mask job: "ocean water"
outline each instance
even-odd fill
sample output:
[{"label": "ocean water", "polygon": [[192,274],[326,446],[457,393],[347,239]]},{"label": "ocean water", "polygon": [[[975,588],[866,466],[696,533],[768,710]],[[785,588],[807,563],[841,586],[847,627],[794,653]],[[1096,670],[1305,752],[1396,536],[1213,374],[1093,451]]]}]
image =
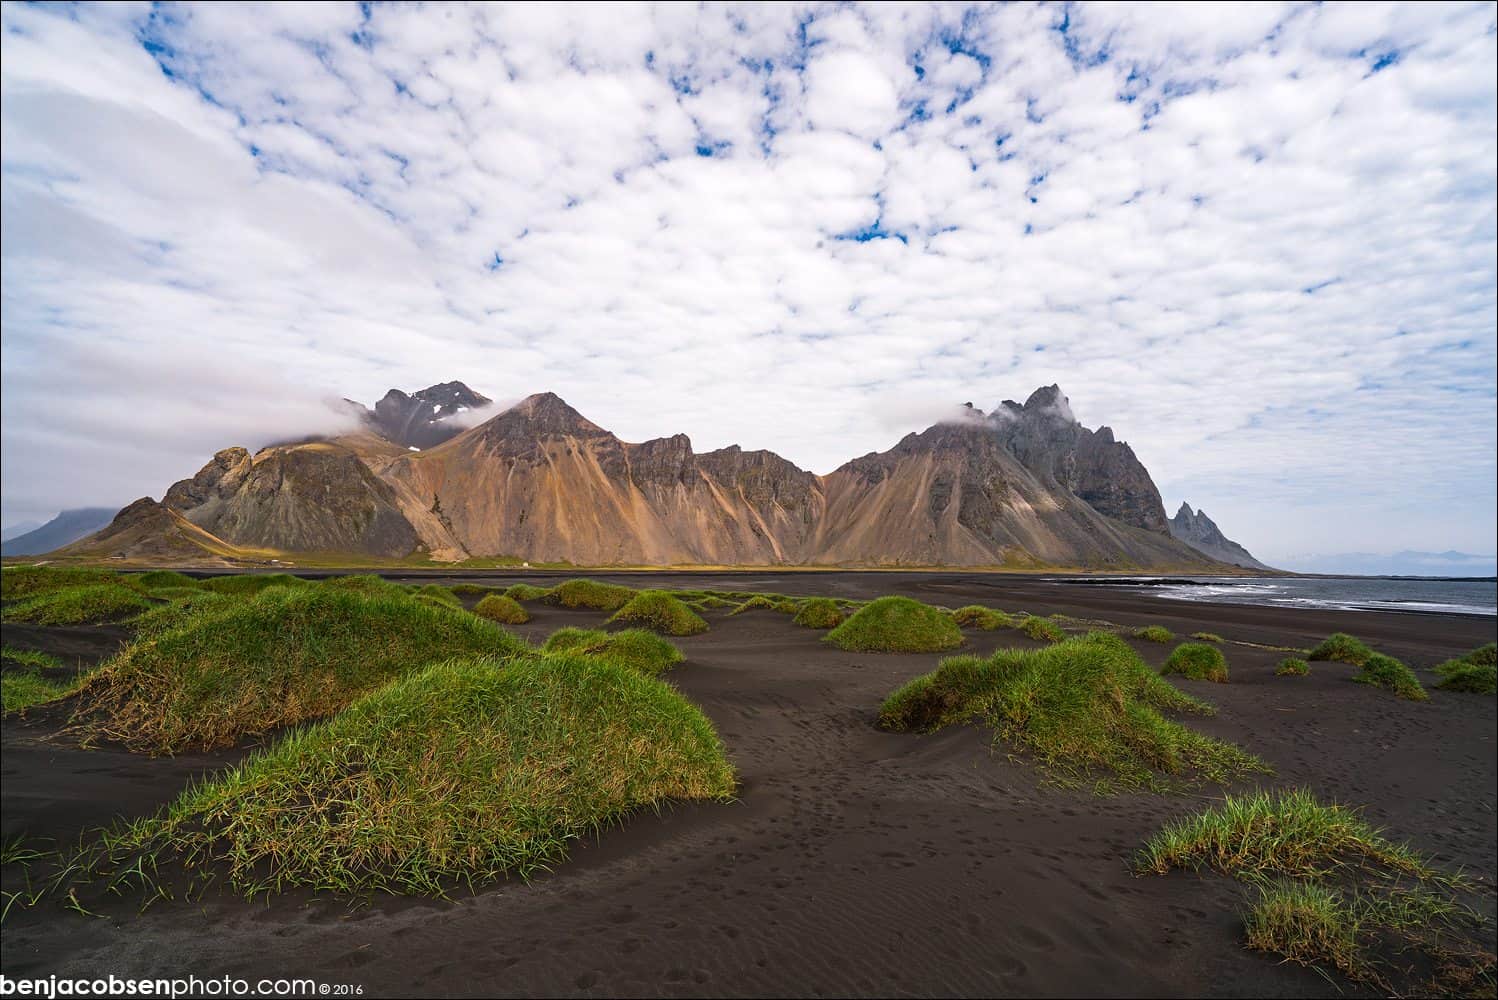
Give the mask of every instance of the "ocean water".
[{"label": "ocean water", "polygon": [[1106,579],[1068,580],[1069,584],[1133,587],[1161,599],[1328,609],[1489,615],[1498,615],[1498,581],[1490,579],[1388,578],[1338,577],[1334,578],[1136,577]]}]

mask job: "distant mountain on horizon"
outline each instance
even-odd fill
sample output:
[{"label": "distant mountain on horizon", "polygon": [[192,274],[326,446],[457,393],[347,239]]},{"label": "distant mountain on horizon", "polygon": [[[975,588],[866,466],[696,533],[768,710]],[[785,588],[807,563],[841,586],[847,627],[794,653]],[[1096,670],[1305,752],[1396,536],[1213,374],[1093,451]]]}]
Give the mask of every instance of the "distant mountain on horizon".
[{"label": "distant mountain on horizon", "polygon": [[110,523],[116,512],[115,508],[94,507],[65,510],[44,524],[0,542],[0,556],[19,556],[44,554],[76,541],[99,530]]},{"label": "distant mountain on horizon", "polygon": [[1498,556],[1473,554],[1450,550],[1438,553],[1407,550],[1394,553],[1305,554],[1289,556],[1279,560],[1286,568],[1296,572],[1330,575],[1370,576],[1486,577],[1498,576]]},{"label": "distant mountain on horizon", "polygon": [[43,526],[45,522],[33,519],[14,522],[0,530],[0,542],[8,541],[35,530]]},{"label": "distant mountain on horizon", "polygon": [[589,420],[552,392],[537,393],[471,427],[465,413],[491,406],[489,400],[457,381],[410,393],[393,390],[365,414],[364,429],[351,434],[247,450],[226,447],[196,474],[168,488],[157,510],[140,500],[125,532],[118,525],[68,551],[108,551],[120,558],[148,549],[142,525],[179,528],[171,513],[211,538],[181,536],[189,551],[293,553],[449,561],[498,557],[581,565],[726,565],[955,566],[1132,571],[1144,570],[1221,571],[1222,562],[1174,537],[1158,489],[1135,453],[1106,426],[1091,431],[1076,421],[1058,385],[1038,388],[1023,404],[1007,399],[989,414],[969,405],[951,420],[905,436],[889,450],[857,457],[825,476],[815,475],[771,452],[729,447],[698,454],[684,433],[630,444]]},{"label": "distant mountain on horizon", "polygon": [[1175,515],[1169,520],[1169,530],[1173,536],[1216,560],[1246,568],[1265,570],[1273,569],[1254,557],[1240,544],[1226,537],[1204,510],[1193,511],[1188,503],[1183,502]]}]

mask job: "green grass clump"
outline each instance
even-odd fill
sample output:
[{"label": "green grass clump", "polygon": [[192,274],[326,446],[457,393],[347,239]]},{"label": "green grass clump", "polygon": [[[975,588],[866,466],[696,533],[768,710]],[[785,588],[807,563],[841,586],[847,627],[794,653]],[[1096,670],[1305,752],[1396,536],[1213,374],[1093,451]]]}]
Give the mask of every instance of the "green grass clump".
[{"label": "green grass clump", "polygon": [[1309,652],[1306,658],[1311,661],[1333,661],[1346,663],[1357,666],[1362,666],[1374,651],[1361,641],[1345,633],[1334,633]]},{"label": "green grass clump", "polygon": [[778,595],[762,595],[756,594],[745,599],[734,611],[730,612],[730,616],[739,614],[758,609],[771,610],[779,613],[795,615],[799,610],[799,603]]},{"label": "green grass clump", "polygon": [[113,858],[176,859],[192,870],[223,866],[233,887],[252,896],[298,886],[349,893],[375,891],[440,895],[454,882],[479,885],[511,872],[526,878],[563,858],[570,841],[596,833],[629,812],[673,800],[731,800],[735,789],[735,773],[709,720],[671,687],[603,659],[530,656],[514,660],[454,659],[426,667],[366,695],[330,720],[306,727],[238,767],[186,792],[164,813],[116,832],[108,845]]},{"label": "green grass clump", "polygon": [[147,599],[129,587],[117,582],[85,584],[46,590],[4,608],[4,619],[46,625],[71,625],[113,622],[138,614],[155,606]]},{"label": "green grass clump", "polygon": [[[1449,891],[1432,891],[1421,886],[1379,885],[1347,891],[1318,882],[1282,881],[1260,887],[1259,897],[1245,915],[1246,943],[1252,949],[1272,953],[1312,969],[1332,968],[1352,980],[1372,985],[1384,995],[1492,996],[1494,983],[1494,960],[1489,943],[1473,938],[1473,932],[1486,933],[1485,923]],[[1397,985],[1386,972],[1405,980],[1414,970],[1409,960],[1412,952],[1423,952],[1435,975],[1425,983]],[[1379,961],[1379,950],[1392,951],[1397,958],[1392,964]]]},{"label": "green grass clump", "polygon": [[550,593],[550,589],[524,583],[519,583],[511,586],[504,591],[504,595],[514,600],[522,602],[539,600],[546,597]]},{"label": "green grass clump", "polygon": [[1436,686],[1441,690],[1492,695],[1498,692],[1498,664],[1494,644],[1487,644],[1457,659],[1445,661],[1433,669],[1441,679]]},{"label": "green grass clump", "polygon": [[1034,640],[1056,643],[1064,640],[1066,636],[1063,630],[1053,622],[1035,615],[1027,615],[1021,619],[1016,627],[1028,637]]},{"label": "green grass clump", "polygon": [[1152,625],[1134,630],[1133,636],[1139,639],[1161,643],[1171,642],[1175,637],[1173,632],[1164,626]]},{"label": "green grass clump", "polygon": [[1429,696],[1412,670],[1402,662],[1392,657],[1378,653],[1371,653],[1365,660],[1357,674],[1352,679],[1357,682],[1386,689],[1405,699],[1415,701],[1426,701]]},{"label": "green grass clump", "polygon": [[636,591],[627,587],[586,579],[572,579],[549,590],[544,598],[545,602],[569,608],[587,608],[609,612],[617,611],[635,596]]},{"label": "green grass clump", "polygon": [[462,602],[450,588],[435,584],[427,584],[413,589],[412,593],[416,599],[428,601],[435,604],[455,609],[462,609]]},{"label": "green grass clump", "polygon": [[78,684],[78,677],[68,675],[63,662],[54,655],[39,651],[4,647],[0,652],[0,658],[3,662],[3,672],[0,676],[0,712],[8,713],[55,700],[68,694]]},{"label": "green grass clump", "polygon": [[793,620],[795,624],[805,627],[819,629],[831,629],[842,623],[845,615],[835,600],[823,597],[816,597],[803,600]]},{"label": "green grass clump", "polygon": [[64,680],[51,678],[36,670],[13,670],[0,675],[0,712],[7,714],[59,699],[70,693],[78,685],[75,679]]},{"label": "green grass clump", "polygon": [[146,594],[152,598],[160,600],[175,601],[191,598],[209,592],[197,587],[164,586],[149,589]]},{"label": "green grass clump", "polygon": [[825,640],[847,651],[903,653],[934,652],[956,648],[963,643],[962,633],[950,614],[942,610],[905,597],[888,596],[876,599],[858,610],[825,636]]},{"label": "green grass clump", "polygon": [[1266,770],[1263,764],[1237,747],[1210,739],[1160,715],[1161,710],[1211,712],[1210,707],[1179,691],[1149,668],[1127,644],[1112,634],[1095,632],[1045,648],[1000,650],[987,659],[963,655],[942,660],[935,672],[912,680],[891,694],[880,709],[880,725],[893,730],[928,732],[977,718],[996,728],[1000,738],[1032,754],[1058,784],[1075,787],[1090,785],[1098,794],[1138,788],[1165,790],[1197,780],[1223,782],[1249,772]]},{"label": "green grass clump", "polygon": [[1498,644],[1490,643],[1473,650],[1460,659],[1470,664],[1480,666],[1498,666]]},{"label": "green grass clump", "polygon": [[371,594],[321,587],[277,587],[221,608],[208,608],[150,636],[137,639],[101,668],[82,689],[74,723],[86,737],[116,739],[134,748],[161,753],[228,746],[248,735],[332,715],[372,689],[434,661],[452,655],[513,655],[528,649],[521,640],[479,617],[419,602],[404,594]]},{"label": "green grass clump", "polygon": [[611,616],[607,621],[636,624],[667,635],[686,636],[698,634],[708,629],[707,623],[681,600],[667,592],[658,590],[645,590],[637,593]]},{"label": "green grass clump", "polygon": [[1290,657],[1282,660],[1275,671],[1277,676],[1305,676],[1309,674],[1310,668],[1306,660],[1298,658]]},{"label": "green grass clump", "polygon": [[658,675],[683,660],[684,656],[672,643],[653,632],[643,629],[634,628],[612,633],[601,630],[568,627],[561,629],[549,636],[541,650],[546,653],[566,653],[600,657],[650,676]]},{"label": "green grass clump", "polygon": [[316,585],[329,590],[354,592],[370,595],[402,596],[411,594],[410,589],[374,574],[358,574],[329,578],[322,581]]},{"label": "green grass clump", "polygon": [[709,594],[701,598],[698,602],[703,609],[708,610],[717,610],[736,606],[735,602],[720,596],[713,594]]},{"label": "green grass clump", "polygon": [[1360,922],[1338,891],[1317,883],[1282,882],[1261,888],[1261,896],[1245,916],[1246,942],[1251,949],[1278,954],[1291,961],[1310,967],[1329,965],[1351,978],[1363,978],[1364,963],[1359,955],[1358,935]]},{"label": "green grass clump", "polygon": [[165,588],[184,588],[199,589],[199,581],[182,573],[168,570],[156,570],[122,577],[123,580],[144,590],[155,591]]},{"label": "green grass clump", "polygon": [[60,658],[52,654],[37,650],[27,650],[6,646],[0,649],[0,659],[22,667],[55,670],[61,670],[64,666]]},{"label": "green grass clump", "polygon": [[1215,633],[1203,631],[1191,633],[1191,638],[1206,642],[1221,643],[1225,641],[1221,635]]},{"label": "green grass clump", "polygon": [[237,603],[236,599],[214,592],[200,590],[180,599],[174,600],[167,604],[154,606],[127,621],[137,640],[176,628],[191,619],[199,619],[217,609],[221,610]]},{"label": "green grass clump", "polygon": [[519,602],[505,595],[491,593],[481,599],[473,609],[474,613],[480,616],[500,623],[513,625],[527,623],[530,619],[530,614]]},{"label": "green grass clump", "polygon": [[[1354,980],[1372,984],[1381,995],[1478,995],[1492,992],[1494,967],[1489,925],[1457,896],[1476,887],[1470,880],[1436,871],[1414,848],[1393,842],[1345,807],[1323,804],[1305,790],[1280,790],[1225,797],[1221,804],[1171,823],[1149,840],[1136,858],[1136,871],[1163,874],[1175,868],[1211,870],[1258,885],[1258,898],[1245,914],[1246,945],[1314,968],[1329,967]],[[1397,984],[1384,976],[1385,970],[1406,981],[1422,963],[1409,961],[1413,953],[1423,953],[1423,962],[1435,975],[1428,982]],[[1380,950],[1395,957],[1390,965],[1379,961]]]},{"label": "green grass clump", "polygon": [[[247,573],[212,577],[199,582],[202,588],[220,594],[243,597],[252,596],[272,587],[299,587],[312,585],[309,581],[286,573]],[[323,581],[323,586],[338,585],[339,580],[364,579],[379,579],[378,577],[360,578],[346,578]]]},{"label": "green grass clump", "polygon": [[1014,627],[1014,619],[1004,612],[979,605],[967,605],[952,612],[952,618],[959,627],[974,628],[984,631],[992,631],[997,629]]},{"label": "green grass clump", "polygon": [[3,567],[0,571],[0,600],[7,602],[22,600],[52,591],[92,584],[108,583],[118,581],[118,575],[112,571],[92,569],[24,565]]},{"label": "green grass clump", "polygon": [[1435,874],[1426,860],[1408,846],[1391,842],[1349,809],[1319,802],[1308,790],[1294,789],[1226,796],[1220,805],[1170,823],[1146,843],[1135,865],[1140,871],[1164,874],[1174,867],[1196,870],[1206,867],[1234,877],[1284,876],[1298,878],[1324,878],[1359,870],[1425,878]]},{"label": "green grass clump", "polygon": [[1165,674],[1179,674],[1193,680],[1205,680],[1221,683],[1228,682],[1228,664],[1223,654],[1217,647],[1201,643],[1185,643],[1176,647],[1167,659],[1161,672]]},{"label": "green grass clump", "polygon": [[449,588],[453,594],[462,597],[482,596],[490,594],[503,593],[505,588],[496,587],[472,583],[458,583]]}]

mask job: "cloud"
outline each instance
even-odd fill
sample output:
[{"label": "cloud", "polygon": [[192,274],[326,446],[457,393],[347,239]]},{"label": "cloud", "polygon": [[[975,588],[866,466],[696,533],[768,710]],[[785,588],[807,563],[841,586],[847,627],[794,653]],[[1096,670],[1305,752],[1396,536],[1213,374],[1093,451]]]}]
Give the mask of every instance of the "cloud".
[{"label": "cloud", "polygon": [[[1260,557],[1306,551],[1494,549],[1495,191],[1495,32],[1491,4],[1150,8],[1143,6],[369,6],[6,7],[2,9],[4,517],[159,491],[259,422],[154,412],[146,401],[179,393],[205,355],[222,372],[267,372],[297,400],[328,393],[366,400],[458,377],[497,399],[550,389],[628,440],[687,430],[698,447],[768,447],[822,473],[970,399],[980,404],[1059,382],[1084,423],[1107,423],[1136,448],[1169,499],[1201,505]],[[219,412],[259,418],[279,405],[260,377],[211,380]],[[132,363],[69,394],[66,367],[95,351]],[[915,399],[904,427],[880,400]]]}]

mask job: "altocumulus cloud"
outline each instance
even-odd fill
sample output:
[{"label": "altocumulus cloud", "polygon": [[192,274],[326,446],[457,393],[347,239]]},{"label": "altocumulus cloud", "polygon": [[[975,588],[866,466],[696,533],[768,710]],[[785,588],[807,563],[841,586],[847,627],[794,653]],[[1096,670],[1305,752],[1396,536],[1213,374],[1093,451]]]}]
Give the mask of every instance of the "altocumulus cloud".
[{"label": "altocumulus cloud", "polygon": [[3,477],[6,520],[160,491],[225,444],[255,445],[333,420],[321,400],[461,377],[497,399],[550,388],[629,440],[686,429],[699,447],[771,447],[816,472],[889,443],[913,424],[1058,380],[1084,423],[1107,422],[1132,442],[1171,500],[1202,504],[1259,554],[1379,548],[1494,550],[1495,29],[1493,5],[903,6],[24,6],[3,7]]}]

